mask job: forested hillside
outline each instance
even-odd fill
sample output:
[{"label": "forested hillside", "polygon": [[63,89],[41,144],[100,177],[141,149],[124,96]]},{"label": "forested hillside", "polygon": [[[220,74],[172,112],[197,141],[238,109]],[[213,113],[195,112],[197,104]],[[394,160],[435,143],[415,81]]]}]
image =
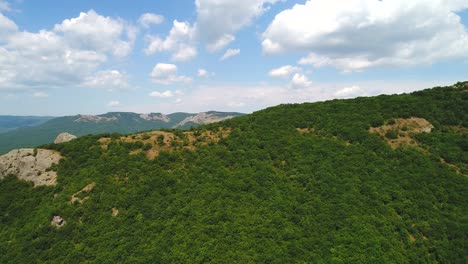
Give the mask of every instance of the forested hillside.
[{"label": "forested hillside", "polygon": [[0,263],[319,263],[467,263],[468,225],[468,81],[448,87],[439,87],[404,95],[391,95],[314,103],[282,105],[218,123],[198,127],[189,131],[169,130],[130,135],[109,134],[82,137],[67,143],[42,147],[59,151],[64,158],[53,169],[58,171],[57,185],[52,187],[35,187],[29,182],[18,181],[13,175],[0,181]]},{"label": "forested hillside", "polygon": [[31,116],[16,116],[0,115],[0,133],[2,133],[23,127],[30,127],[34,126],[39,125],[53,118],[53,117]]},{"label": "forested hillside", "polygon": [[[202,124],[213,122],[241,115],[240,113],[228,113],[211,111],[209,112],[196,114],[186,113],[176,113],[165,115],[159,113],[141,114],[129,112],[113,112],[97,116],[87,115],[80,115],[60,117],[54,118],[46,122],[35,126],[24,126],[6,133],[0,134],[0,154],[3,154],[13,149],[27,147],[32,147],[53,142],[57,135],[63,132],[67,132],[79,136],[91,134],[110,133],[134,133],[147,130],[176,127],[185,129]],[[2,121],[0,117],[0,126]],[[193,117],[199,117],[198,119]]]}]

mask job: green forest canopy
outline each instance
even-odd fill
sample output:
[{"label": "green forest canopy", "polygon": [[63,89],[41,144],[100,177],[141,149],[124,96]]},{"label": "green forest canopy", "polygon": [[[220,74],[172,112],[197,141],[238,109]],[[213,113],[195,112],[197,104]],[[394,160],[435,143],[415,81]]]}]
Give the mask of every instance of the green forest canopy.
[{"label": "green forest canopy", "polygon": [[[467,137],[468,115],[468,82],[400,95],[391,95],[314,103],[281,105],[230,120],[193,129],[191,133],[199,137],[206,131],[230,130],[229,135],[210,142],[195,138],[192,143],[182,131],[170,131],[176,136],[170,148],[162,149],[154,159],[148,159],[144,152],[167,144],[160,138],[150,145],[122,142],[118,134],[82,137],[69,143],[43,146],[60,152],[65,158],[58,165],[58,184],[54,187],[40,187],[8,177],[0,183],[0,263],[7,263],[235,263],[467,263],[468,225],[468,142]],[[415,144],[392,148],[387,141],[400,136],[397,131],[387,137],[368,132],[370,128],[391,124],[397,119],[406,119],[411,117],[424,118],[434,126],[431,133],[410,133]],[[83,203],[69,203],[71,197],[90,183],[96,184],[92,191],[80,193]],[[58,215],[67,221],[61,229],[50,225],[51,218]],[[99,140],[105,137],[110,139],[105,148]]]}]

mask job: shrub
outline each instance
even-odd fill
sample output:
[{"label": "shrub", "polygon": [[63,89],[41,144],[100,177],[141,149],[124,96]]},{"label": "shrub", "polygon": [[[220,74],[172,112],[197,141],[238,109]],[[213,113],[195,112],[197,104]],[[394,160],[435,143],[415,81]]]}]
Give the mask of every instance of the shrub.
[{"label": "shrub", "polygon": [[371,128],[372,127],[378,127],[384,125],[384,119],[381,117],[375,117],[374,119],[370,121]]},{"label": "shrub", "polygon": [[159,146],[163,146],[165,145],[164,138],[165,138],[164,135],[158,135],[157,140],[157,142]]},{"label": "shrub", "polygon": [[144,145],[143,148],[144,151],[148,151],[148,150],[152,149],[152,144],[148,143]]},{"label": "shrub", "polygon": [[398,132],[395,130],[390,130],[386,132],[385,137],[389,139],[397,139],[398,137]]}]

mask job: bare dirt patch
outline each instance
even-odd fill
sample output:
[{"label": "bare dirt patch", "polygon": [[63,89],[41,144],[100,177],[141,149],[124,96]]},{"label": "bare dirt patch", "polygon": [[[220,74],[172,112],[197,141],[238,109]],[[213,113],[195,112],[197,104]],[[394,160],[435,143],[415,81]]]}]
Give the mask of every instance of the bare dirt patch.
[{"label": "bare dirt patch", "polygon": [[412,134],[426,133],[430,133],[434,127],[430,122],[423,118],[412,117],[408,119],[398,118],[400,119],[394,119],[394,123],[386,125],[369,129],[369,133],[375,133],[381,135],[389,145],[393,148],[397,148],[403,145],[409,145],[418,147],[416,141],[412,138]]},{"label": "bare dirt patch", "polygon": [[468,133],[468,128],[461,126],[449,126],[445,127],[447,128],[452,132],[458,134],[462,134],[462,135],[466,133]]},{"label": "bare dirt patch", "polygon": [[116,142],[133,143],[142,142],[143,147],[130,151],[130,155],[137,155],[144,152],[149,159],[154,159],[163,151],[171,151],[181,149],[194,150],[198,147],[207,145],[213,143],[217,143],[222,139],[227,138],[232,131],[229,129],[221,129],[214,131],[191,131],[179,132],[157,131],[152,131],[120,137],[117,141],[110,138],[102,138],[98,140],[100,142],[102,150],[106,150],[111,142]]},{"label": "bare dirt patch", "polygon": [[445,160],[442,158],[440,158],[440,162],[445,165],[446,165],[455,170],[456,173],[464,176],[468,176],[468,175],[462,172],[462,169],[461,169],[457,166],[455,164],[449,163]]},{"label": "bare dirt patch", "polygon": [[84,187],[83,189],[76,193],[72,195],[71,199],[69,202],[69,204],[73,204],[76,202],[82,204],[87,200],[89,199],[89,196],[86,196],[82,198],[80,198],[80,195],[84,193],[88,193],[92,191],[96,185],[96,184],[97,183],[93,182]]},{"label": "bare dirt patch", "polygon": [[307,134],[315,132],[316,131],[312,128],[296,128],[297,131],[301,134]]},{"label": "bare dirt patch", "polygon": [[101,148],[104,150],[108,150],[107,149],[108,144],[112,141],[111,138],[101,138],[97,141],[101,144]]},{"label": "bare dirt patch", "polygon": [[119,210],[116,208],[112,208],[112,217],[117,217],[119,214]]}]

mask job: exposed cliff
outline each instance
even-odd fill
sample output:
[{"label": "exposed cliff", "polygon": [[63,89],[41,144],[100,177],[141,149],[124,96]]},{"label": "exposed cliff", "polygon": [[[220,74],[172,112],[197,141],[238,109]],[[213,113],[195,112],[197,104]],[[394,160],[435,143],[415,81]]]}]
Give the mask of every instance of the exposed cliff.
[{"label": "exposed cliff", "polygon": [[0,180],[9,175],[15,175],[18,179],[33,182],[35,186],[43,186],[41,185],[49,186],[57,184],[56,183],[57,172],[50,170],[50,169],[53,164],[58,164],[62,157],[58,152],[44,149],[21,149],[13,150],[6,154],[0,157]]}]

